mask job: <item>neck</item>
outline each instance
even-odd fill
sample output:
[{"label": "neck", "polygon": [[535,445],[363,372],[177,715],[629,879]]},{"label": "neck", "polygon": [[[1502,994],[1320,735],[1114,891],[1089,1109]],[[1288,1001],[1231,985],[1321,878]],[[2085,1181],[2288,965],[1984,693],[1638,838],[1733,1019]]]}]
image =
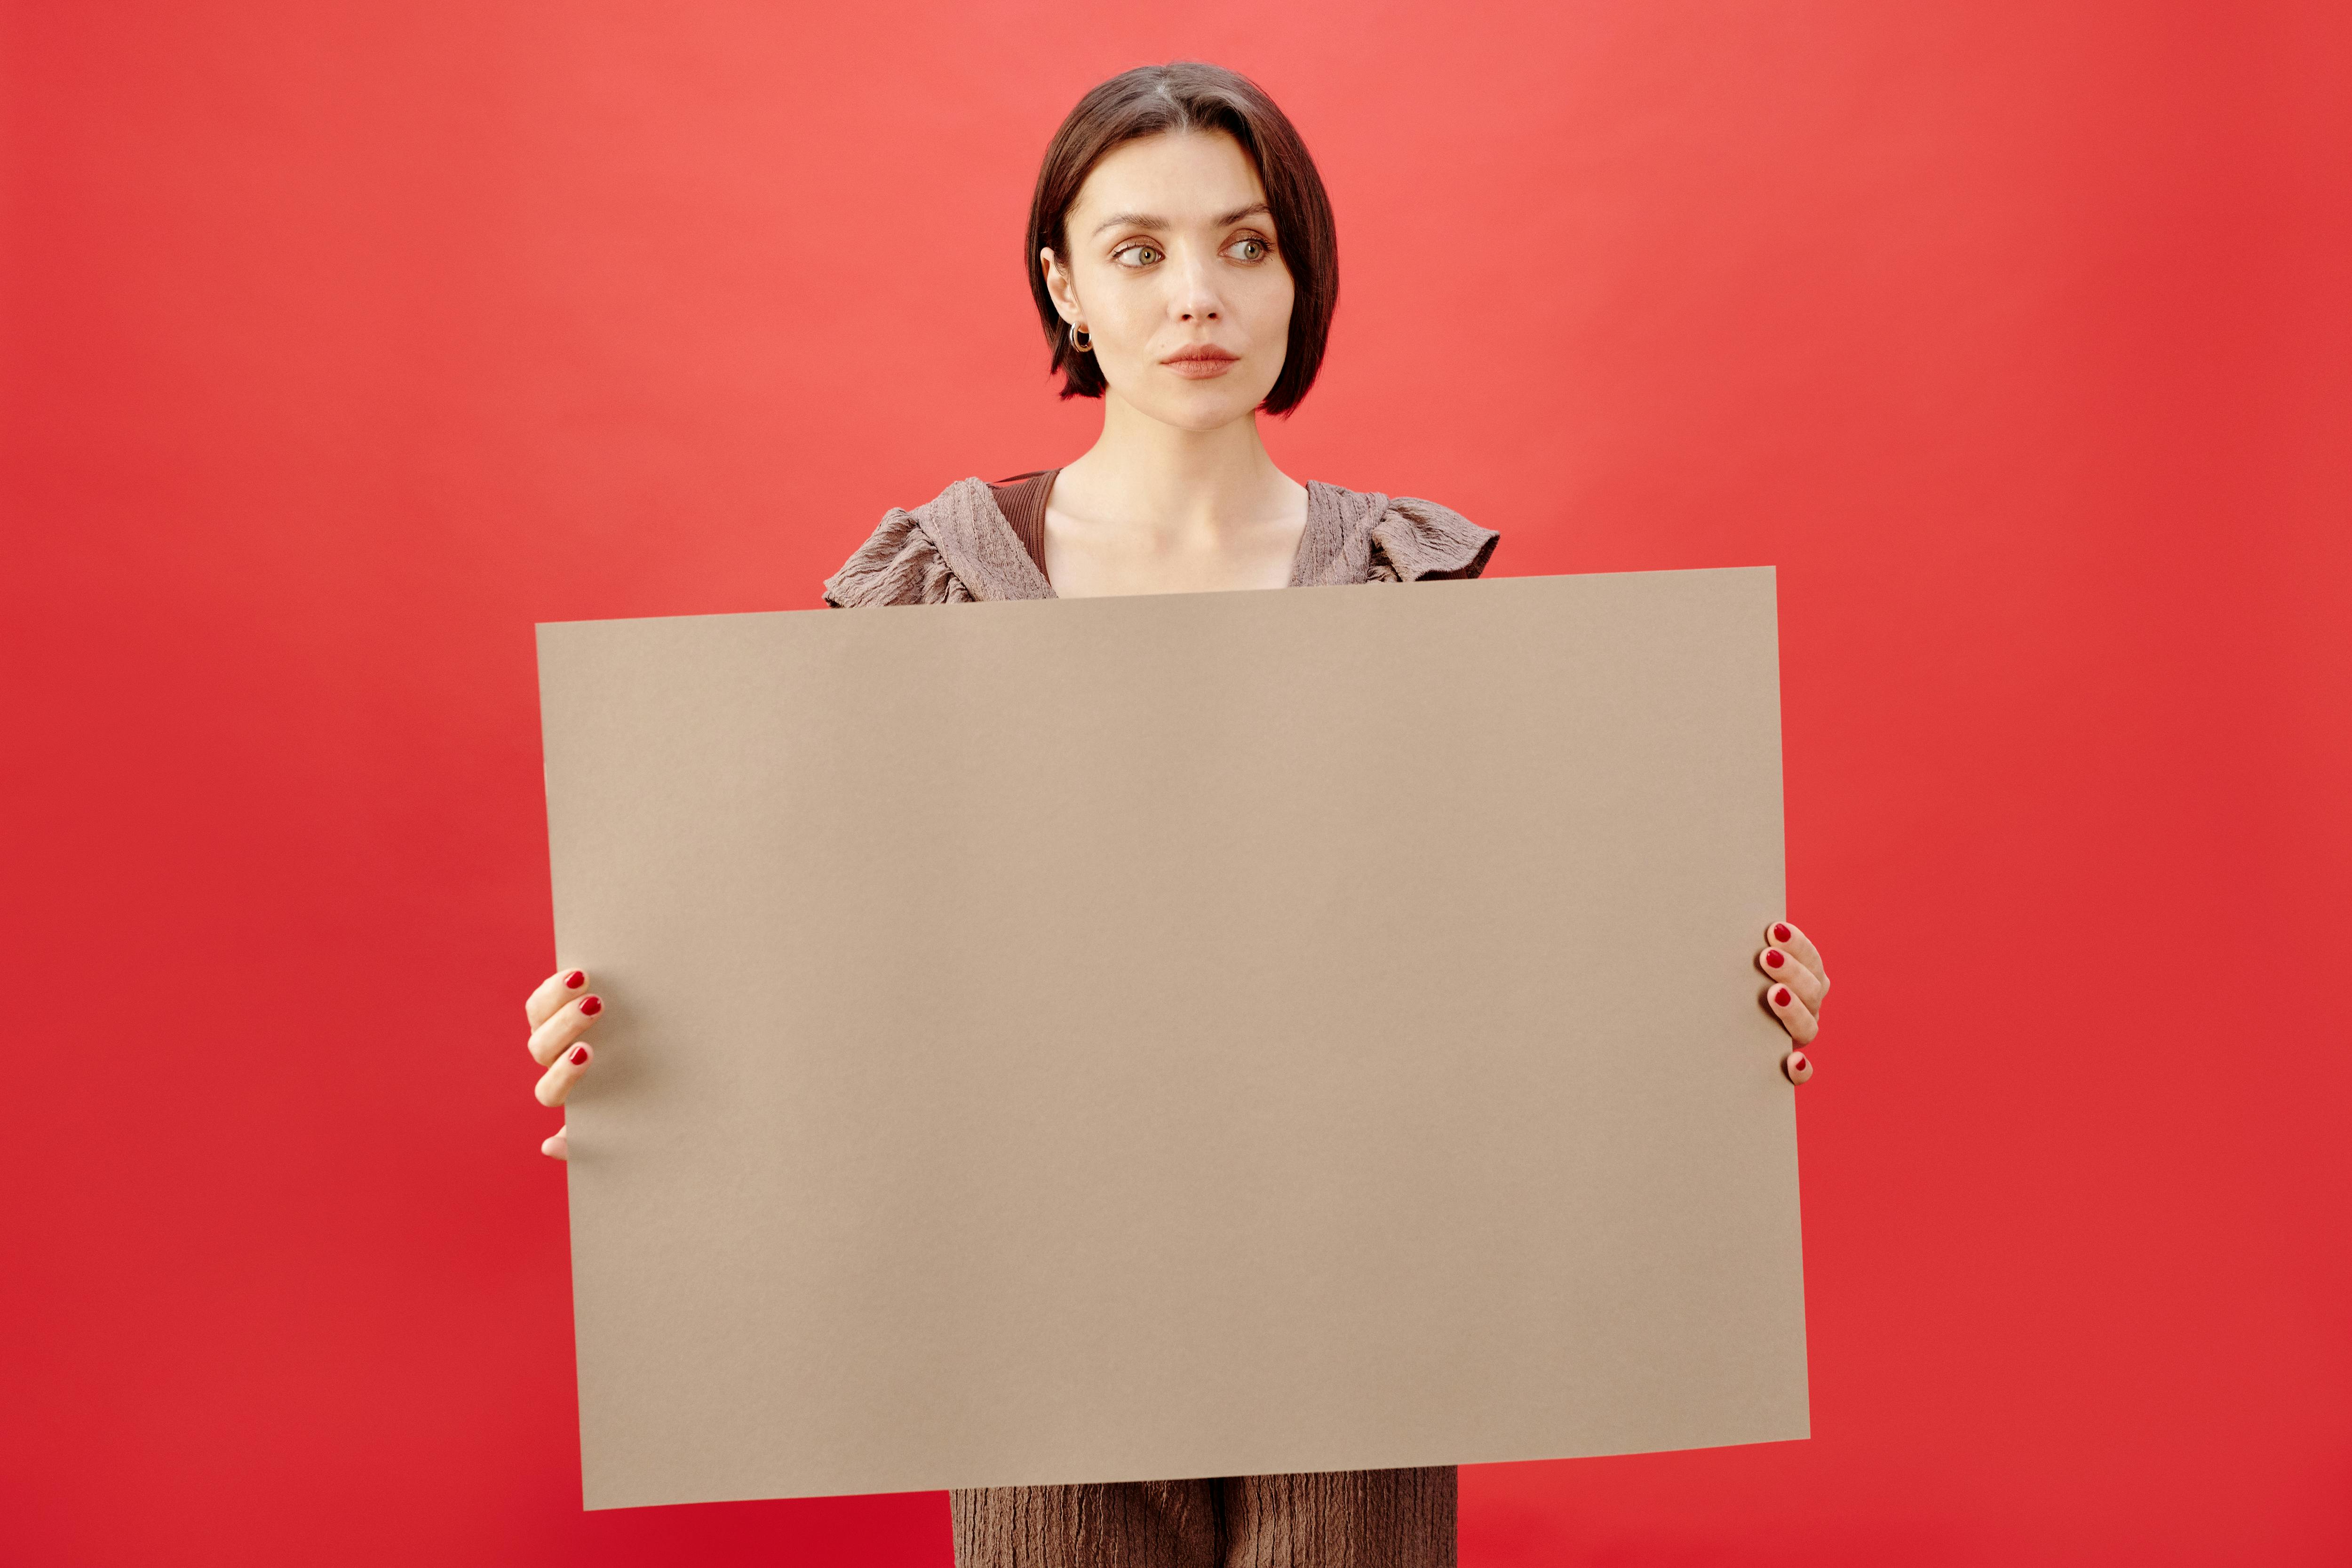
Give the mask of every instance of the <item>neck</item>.
[{"label": "neck", "polygon": [[1255,414],[1207,431],[1181,428],[1147,416],[1112,392],[1105,394],[1102,433],[1088,452],[1065,468],[1055,484],[1055,506],[1075,502],[1071,510],[1118,519],[1150,532],[1170,532],[1251,523],[1282,512],[1297,488],[1275,464],[1261,441]]}]

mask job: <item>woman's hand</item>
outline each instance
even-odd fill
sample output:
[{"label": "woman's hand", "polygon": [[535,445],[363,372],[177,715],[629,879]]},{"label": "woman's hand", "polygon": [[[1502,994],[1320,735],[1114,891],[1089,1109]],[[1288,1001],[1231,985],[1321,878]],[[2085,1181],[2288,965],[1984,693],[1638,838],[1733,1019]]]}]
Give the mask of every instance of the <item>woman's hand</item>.
[{"label": "woman's hand", "polygon": [[1784,921],[1773,923],[1766,931],[1769,945],[1758,952],[1757,963],[1769,979],[1763,999],[1795,1043],[1783,1062],[1784,1071],[1794,1083],[1802,1084],[1812,1075],[1812,1065],[1803,1047],[1813,1042],[1819,1030],[1819,1016],[1830,986],[1818,950],[1801,931]]},{"label": "woman's hand", "polygon": [[[530,1029],[528,1047],[533,1058],[547,1069],[534,1089],[541,1105],[561,1106],[593,1058],[593,1048],[582,1037],[604,1006],[599,996],[586,992],[587,977],[583,970],[569,970],[549,976],[526,1001],[526,1017]],[[561,1128],[541,1144],[541,1152],[558,1160],[567,1160],[566,1128]]]}]

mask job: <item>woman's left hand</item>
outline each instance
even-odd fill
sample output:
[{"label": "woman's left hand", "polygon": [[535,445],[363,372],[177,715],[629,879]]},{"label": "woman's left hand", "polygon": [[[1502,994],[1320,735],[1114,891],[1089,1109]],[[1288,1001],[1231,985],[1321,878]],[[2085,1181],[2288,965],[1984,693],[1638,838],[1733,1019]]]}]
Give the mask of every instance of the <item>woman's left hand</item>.
[{"label": "woman's left hand", "polygon": [[1784,1059],[1783,1069],[1793,1082],[1802,1084],[1812,1075],[1812,1066],[1805,1048],[1818,1035],[1820,1014],[1831,984],[1817,947],[1801,930],[1782,920],[1767,928],[1767,946],[1758,952],[1757,963],[1770,980],[1762,999],[1787,1031],[1795,1045]]}]

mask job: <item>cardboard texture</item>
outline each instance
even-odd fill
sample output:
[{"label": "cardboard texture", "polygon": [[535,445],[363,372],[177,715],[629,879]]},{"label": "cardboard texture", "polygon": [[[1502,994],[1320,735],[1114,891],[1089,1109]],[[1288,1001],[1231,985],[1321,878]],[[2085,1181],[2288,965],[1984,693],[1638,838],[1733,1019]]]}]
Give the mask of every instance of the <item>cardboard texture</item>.
[{"label": "cardboard texture", "polygon": [[554,624],[539,627],[558,953],[607,998],[596,1066],[570,1102],[570,1184],[584,1491],[590,1508],[761,1497],[1448,1464],[1791,1439],[1808,1434],[1793,1093],[1753,958],[1783,899],[1774,574],[1752,568]]}]

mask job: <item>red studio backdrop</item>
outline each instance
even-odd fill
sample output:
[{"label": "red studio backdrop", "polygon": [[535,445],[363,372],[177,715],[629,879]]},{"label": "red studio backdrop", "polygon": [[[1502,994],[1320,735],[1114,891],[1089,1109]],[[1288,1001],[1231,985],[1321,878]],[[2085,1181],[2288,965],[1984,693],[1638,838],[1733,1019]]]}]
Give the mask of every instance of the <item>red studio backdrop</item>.
[{"label": "red studio backdrop", "polygon": [[1838,989],[1800,1107],[1814,1436],[1802,1444],[1465,1469],[1461,1538],[1467,1564],[2342,1563],[2352,1560],[2352,1045],[2346,1024],[2352,778],[2352,15],[2339,5],[1869,3],[1072,6],[534,0],[39,5],[1,10],[5,178],[0,942],[0,1563],[86,1564],[948,1563],[941,1494],[582,1512],[562,1168],[543,1158],[519,1003],[552,963],[531,625],[538,620],[801,608],[889,505],[1076,457],[1097,415],[1050,395],[1019,241],[1036,158],[1083,89],[1133,63],[1204,57],[1255,76],[1300,124],[1335,197],[1346,283],[1322,383],[1267,439],[1291,474],[1439,500],[1502,531],[1498,574],[1775,563],[1780,574],[1791,915],[1820,935]]}]

